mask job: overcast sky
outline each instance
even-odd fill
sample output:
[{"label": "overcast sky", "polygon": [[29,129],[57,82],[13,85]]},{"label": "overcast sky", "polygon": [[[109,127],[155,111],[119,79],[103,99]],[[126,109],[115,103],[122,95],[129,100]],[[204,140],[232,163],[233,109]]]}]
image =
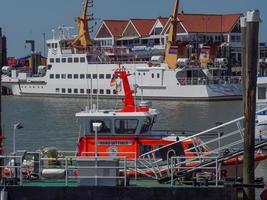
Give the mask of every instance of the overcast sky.
[{"label": "overcast sky", "polygon": [[[83,0],[0,0],[0,26],[8,39],[8,56],[22,57],[29,53],[29,47],[25,47],[25,39],[33,39],[36,41],[37,51],[43,51],[43,33],[46,33],[47,37],[51,37],[51,30],[63,24],[67,26],[71,26],[75,27],[74,18],[80,14]],[[159,16],[170,16],[172,9],[174,0],[94,0],[94,6],[92,10],[95,17],[102,19],[118,19],[141,18],[155,18]],[[260,41],[267,41],[267,0],[184,0],[180,0],[180,8],[186,13],[212,13],[216,14],[235,13],[244,13],[248,10],[255,9],[259,9],[261,13],[261,17],[263,21],[261,25],[260,36]]]}]

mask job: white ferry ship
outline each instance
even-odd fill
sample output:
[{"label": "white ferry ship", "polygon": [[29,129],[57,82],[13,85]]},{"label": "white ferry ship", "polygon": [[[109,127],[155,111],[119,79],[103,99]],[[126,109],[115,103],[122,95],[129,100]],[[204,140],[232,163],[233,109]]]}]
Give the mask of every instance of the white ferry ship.
[{"label": "white ferry ship", "polygon": [[77,22],[79,29],[77,37],[71,37],[66,28],[60,26],[58,35],[54,33],[52,39],[47,40],[48,53],[47,66],[38,66],[38,74],[31,74],[12,70],[9,75],[6,74],[2,75],[2,85],[10,89],[13,95],[48,96],[71,97],[85,97],[89,94],[110,98],[120,95],[116,89],[109,87],[109,83],[112,78],[113,70],[119,66],[123,67],[131,74],[135,74],[130,80],[132,87],[139,87],[140,89],[135,96],[150,99],[201,100],[225,100],[242,99],[241,77],[227,76],[228,70],[224,63],[224,59],[219,60],[217,65],[207,66],[203,67],[192,62],[188,59],[179,57],[176,43],[177,21],[179,2],[180,1],[176,0],[173,14],[171,17],[170,30],[164,58],[161,56],[152,56],[150,61],[136,61],[124,57],[120,59],[111,59],[110,53],[96,46],[90,38],[88,30],[88,0],[84,0],[84,8],[81,16],[77,18]]}]

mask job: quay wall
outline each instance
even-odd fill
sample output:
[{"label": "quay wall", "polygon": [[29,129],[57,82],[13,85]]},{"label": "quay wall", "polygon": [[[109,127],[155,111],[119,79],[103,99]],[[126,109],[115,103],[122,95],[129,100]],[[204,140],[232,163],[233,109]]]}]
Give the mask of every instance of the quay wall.
[{"label": "quay wall", "polygon": [[8,200],[75,200],[82,200],[86,199],[99,200],[190,200],[188,199],[197,200],[229,200],[236,199],[236,189],[230,186],[226,187],[200,187],[178,188],[152,188],[130,187],[81,187],[22,187],[16,186],[14,187],[7,187],[5,188],[8,193]]}]

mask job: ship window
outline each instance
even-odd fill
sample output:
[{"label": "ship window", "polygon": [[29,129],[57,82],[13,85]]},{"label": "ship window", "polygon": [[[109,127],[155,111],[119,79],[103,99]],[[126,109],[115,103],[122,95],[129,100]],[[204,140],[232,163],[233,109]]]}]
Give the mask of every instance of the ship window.
[{"label": "ship window", "polygon": [[149,117],[145,118],[145,119],[142,126],[140,133],[144,133],[149,131],[151,129],[152,125],[152,121],[150,117]]},{"label": "ship window", "polygon": [[83,94],[84,94],[84,89],[80,89],[80,93]]},{"label": "ship window", "polygon": [[72,58],[68,58],[68,63],[72,63]]},{"label": "ship window", "polygon": [[99,79],[104,79],[105,75],[104,77],[104,74],[100,74],[99,77]]},{"label": "ship window", "polygon": [[160,74],[158,72],[157,77],[158,78],[160,78]]},{"label": "ship window", "polygon": [[61,78],[64,79],[66,79],[66,74],[61,74]]},{"label": "ship window", "polygon": [[264,87],[258,87],[258,99],[261,100],[266,99],[266,88]]},{"label": "ship window", "polygon": [[101,93],[99,94],[104,94],[104,90],[102,89],[101,88],[99,92]]},{"label": "ship window", "polygon": [[152,72],[151,77],[154,78],[154,73],[153,74]]},{"label": "ship window", "polygon": [[50,63],[54,63],[54,58],[50,58]]},{"label": "ship window", "polygon": [[56,63],[60,63],[60,58],[56,58]]},{"label": "ship window", "polygon": [[49,64],[48,67],[49,71],[52,67],[52,65]]},{"label": "ship window", "polygon": [[59,93],[60,89],[58,88],[56,88],[56,93]]},{"label": "ship window", "polygon": [[93,79],[97,79],[97,74],[93,74]]},{"label": "ship window", "polygon": [[150,145],[140,145],[140,154],[142,154],[152,151],[152,146]]},{"label": "ship window", "polygon": [[52,44],[52,48],[55,48],[55,44],[53,42]]},{"label": "ship window", "polygon": [[55,75],[56,79],[60,79],[60,74],[57,74]]},{"label": "ship window", "polygon": [[90,128],[91,126],[91,133],[94,133],[93,123],[101,123],[101,125],[98,131],[99,134],[104,134],[102,133],[108,134],[106,133],[111,133],[111,121],[107,119],[102,119],[104,120],[99,120],[91,121]]},{"label": "ship window", "polygon": [[79,58],[75,57],[74,59],[74,63],[78,63],[79,62]]},{"label": "ship window", "polygon": [[111,74],[106,74],[106,79],[111,79],[112,75],[111,77]]},{"label": "ship window", "polygon": [[47,46],[50,50],[51,47],[51,44],[49,43],[48,42]]},{"label": "ship window", "polygon": [[113,93],[113,94],[117,94],[117,92],[114,88]]},{"label": "ship window", "polygon": [[66,63],[66,58],[62,58],[62,63]]},{"label": "ship window", "polygon": [[72,74],[68,74],[68,79],[72,79]]},{"label": "ship window", "polygon": [[80,79],[84,79],[85,77],[85,75],[84,74],[80,74]]},{"label": "ship window", "polygon": [[143,75],[145,76],[146,74],[144,71]]},{"label": "ship window", "polygon": [[138,120],[132,119],[123,119],[119,120],[115,120],[115,132],[118,134],[135,134],[138,124]]},{"label": "ship window", "polygon": [[93,89],[93,94],[97,94],[97,89]]},{"label": "ship window", "polygon": [[88,95],[89,94],[91,93],[91,90],[89,89],[86,90]]},{"label": "ship window", "polygon": [[78,89],[74,89],[74,93],[77,94],[78,93]]},{"label": "ship window", "polygon": [[81,63],[85,63],[85,58],[83,57],[81,57],[80,60]]},{"label": "ship window", "polygon": [[68,88],[68,93],[72,93],[72,89]]},{"label": "ship window", "polygon": [[74,74],[74,79],[78,79],[78,74]]},{"label": "ship window", "polygon": [[66,89],[64,88],[62,88],[62,93],[66,93]]},{"label": "ship window", "polygon": [[111,93],[110,89],[107,89],[106,92],[106,94],[111,94]]},{"label": "ship window", "polygon": [[55,48],[57,48],[57,43],[55,43]]},{"label": "ship window", "polygon": [[91,74],[86,74],[86,78],[89,79],[91,79]]},{"label": "ship window", "polygon": [[50,79],[54,79],[54,74],[50,74]]}]

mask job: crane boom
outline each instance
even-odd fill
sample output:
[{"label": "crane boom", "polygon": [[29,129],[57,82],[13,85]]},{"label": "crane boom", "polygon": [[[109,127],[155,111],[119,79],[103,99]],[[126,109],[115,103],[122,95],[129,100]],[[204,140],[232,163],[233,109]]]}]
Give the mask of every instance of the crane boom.
[{"label": "crane boom", "polygon": [[90,35],[88,29],[88,14],[89,0],[84,0],[83,9],[81,16],[80,16],[76,18],[76,22],[78,27],[78,34],[74,41],[72,43],[73,46],[78,45],[76,46],[81,46],[85,48],[91,45],[92,45],[92,40],[91,42]]},{"label": "crane boom", "polygon": [[165,63],[167,63],[169,67],[169,68],[173,69],[177,67],[178,48],[175,43],[176,43],[177,26],[178,22],[177,21],[179,5],[179,0],[175,0],[175,2],[173,12],[171,17],[170,18],[170,27],[168,37],[168,39],[165,50]]}]

